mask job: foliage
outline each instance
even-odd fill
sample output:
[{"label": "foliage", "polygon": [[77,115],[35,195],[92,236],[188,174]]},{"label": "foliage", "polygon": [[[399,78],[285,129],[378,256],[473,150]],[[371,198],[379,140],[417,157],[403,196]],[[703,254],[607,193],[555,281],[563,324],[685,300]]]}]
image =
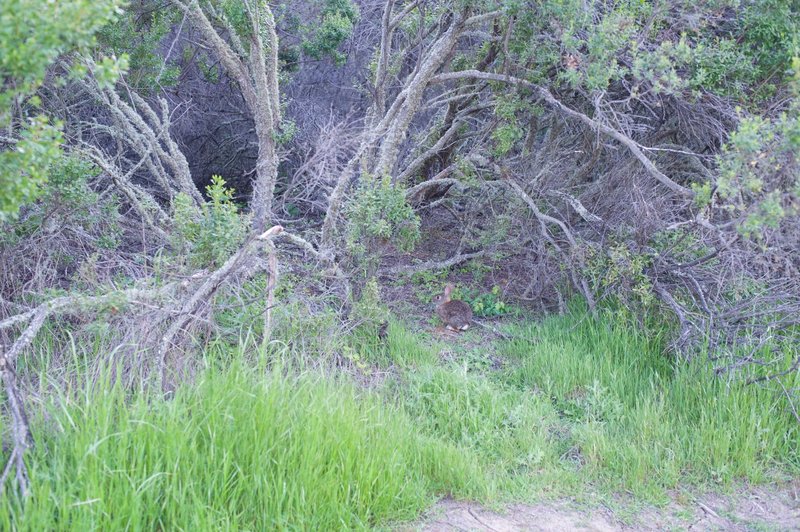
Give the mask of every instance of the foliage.
[{"label": "foliage", "polygon": [[360,296],[353,306],[350,317],[354,325],[351,341],[342,350],[343,355],[362,369],[367,367],[366,361],[376,362],[376,356],[371,356],[376,351],[381,351],[380,347],[389,332],[389,312],[381,297],[379,286],[376,277],[370,277],[361,288]]},{"label": "foliage", "polygon": [[357,255],[364,255],[379,243],[392,243],[403,251],[411,251],[420,238],[419,226],[421,221],[406,200],[404,189],[391,183],[389,178],[379,180],[365,179],[348,207],[349,230],[348,237],[348,246]]},{"label": "foliage", "polygon": [[351,34],[359,16],[358,6],[351,0],[323,0],[319,23],[313,28],[311,36],[304,41],[302,45],[303,51],[310,57],[318,60],[325,56],[330,56],[336,64],[343,64],[346,59],[345,55],[338,51],[339,47]]},{"label": "foliage", "polygon": [[58,147],[62,139],[58,122],[52,123],[42,114],[36,115],[41,101],[34,94],[44,80],[47,69],[59,55],[74,50],[85,50],[93,44],[95,31],[118,16],[122,2],[118,0],[68,0],[55,3],[47,0],[5,0],[0,7],[0,127],[15,133],[15,138],[3,139],[0,145],[7,145],[0,154],[0,223],[16,218],[20,207],[34,200],[46,178],[48,166],[58,158]]},{"label": "foliage", "polygon": [[297,133],[297,124],[292,120],[282,120],[279,130],[275,131],[273,135],[276,143],[280,145],[288,144],[294,137]]},{"label": "foliage", "polygon": [[453,294],[453,298],[462,300],[468,303],[476,316],[483,317],[495,317],[505,315],[513,310],[503,299],[500,287],[495,285],[489,292],[471,289],[456,289]]},{"label": "foliage", "polygon": [[736,37],[743,42],[747,55],[751,57],[756,68],[755,79],[760,80],[774,77],[776,81],[786,74],[794,58],[800,56],[800,10],[796,2],[781,0],[758,0],[745,3],[740,32]]},{"label": "foliage", "polygon": [[512,149],[516,142],[520,140],[523,136],[523,130],[517,126],[510,124],[501,124],[492,134],[492,140],[496,143],[494,153],[498,156],[502,156],[506,154]]},{"label": "foliage", "polygon": [[71,210],[87,210],[99,200],[98,194],[92,191],[89,185],[89,179],[97,177],[100,171],[95,165],[75,155],[64,155],[51,166],[45,190],[45,200]]},{"label": "foliage", "polygon": [[590,249],[589,259],[587,263],[587,274],[594,284],[594,289],[598,291],[605,291],[612,290],[615,295],[624,299],[629,302],[646,308],[651,306],[655,303],[652,282],[648,274],[648,270],[654,258],[652,250],[634,250],[628,242],[618,242],[608,245],[605,252]]},{"label": "foliage", "polygon": [[484,292],[469,302],[476,316],[486,317],[501,316],[509,313],[509,308],[505,302],[501,299],[500,291],[498,286],[494,286],[490,292]]},{"label": "foliage", "polygon": [[[63,522],[106,528],[133,527],[216,528],[222,522],[246,528],[316,528],[372,526],[417,516],[437,494],[497,499],[627,492],[639,499],[661,502],[673,488],[727,488],[742,480],[757,483],[800,472],[799,430],[778,386],[745,386],[740,378],[715,377],[704,359],[685,365],[663,357],[664,330],[635,328],[604,308],[593,318],[582,304],[572,304],[569,314],[509,328],[510,337],[479,346],[500,356],[503,368],[481,367],[481,373],[467,371],[457,344],[432,344],[428,338],[392,320],[383,352],[373,347],[361,353],[365,359],[394,365],[392,376],[377,396],[328,373],[296,373],[273,353],[253,356],[251,346],[216,344],[202,354],[209,366],[168,401],[149,392],[126,390],[106,372],[83,388],[51,383],[59,392],[31,417],[38,443],[29,454],[33,494],[24,504],[12,496],[0,503],[0,527],[7,529],[50,529]],[[84,337],[69,357],[68,371],[86,371],[106,345]],[[299,320],[295,329],[282,331],[279,344],[316,342],[320,331]],[[51,359],[52,340],[42,339],[29,371]],[[443,363],[440,355],[455,349],[458,355]],[[787,385],[800,385],[796,369]]]},{"label": "foliage", "polygon": [[49,167],[60,157],[60,145],[62,138],[58,123],[52,124],[41,115],[34,118],[20,133],[20,138],[11,149],[0,152],[0,211],[0,223],[15,219],[21,207],[33,201],[40,193],[41,185],[46,182]]},{"label": "foliage", "polygon": [[[302,35],[302,41],[299,47],[281,42],[279,52],[279,58],[283,65],[291,71],[296,69],[300,50],[315,61],[329,55],[337,64],[343,63],[346,58],[338,49],[351,34],[359,16],[358,6],[351,0],[320,0],[318,4],[319,12],[312,15],[314,22],[304,24],[287,3],[276,6],[280,22],[284,22],[289,37]],[[236,0],[216,0],[214,4],[216,11],[216,21],[235,30],[237,39],[245,53],[249,53],[251,35],[253,27],[248,9],[243,2]],[[264,32],[268,26],[265,22],[273,18],[272,9],[262,0],[255,2],[259,28]],[[270,42],[269,36],[265,34],[261,36],[264,42]],[[302,4],[302,8],[307,8],[306,4]]]},{"label": "foliage", "polygon": [[81,233],[79,257],[58,252],[59,246],[47,250],[53,265],[80,261],[84,253],[92,253],[91,249],[100,250],[116,249],[121,241],[122,229],[119,223],[119,201],[115,194],[100,195],[93,190],[89,182],[98,176],[98,168],[75,155],[68,155],[60,152],[55,155],[47,173],[46,184],[42,189],[39,198],[26,209],[23,217],[8,225],[9,230],[0,237],[0,244],[6,246],[25,245],[25,239],[39,237],[52,238],[52,235],[72,230]]},{"label": "foliage", "polygon": [[672,94],[687,89],[712,91],[742,97],[766,79],[779,80],[798,51],[800,30],[800,11],[791,3],[778,0],[758,0],[754,2],[726,1],[699,4],[692,2],[672,2],[666,10],[664,5],[633,0],[608,3],[569,0],[539,3],[535,9],[523,8],[520,2],[507,2],[508,12],[520,18],[508,49],[521,63],[533,65],[528,69],[533,82],[555,67],[562,82],[592,90],[605,90],[614,82],[631,76],[640,92],[649,91]]},{"label": "foliage", "polygon": [[98,42],[107,50],[119,56],[129,57],[129,69],[125,80],[130,86],[143,93],[150,93],[162,87],[171,87],[177,83],[181,68],[175,61],[178,57],[165,58],[160,55],[159,47],[164,39],[170,32],[175,24],[180,22],[177,11],[167,6],[156,5],[152,0],[136,0],[128,3],[124,12],[116,21],[103,27],[98,33]]},{"label": "foliage", "polygon": [[385,349],[373,349],[371,353],[367,353],[368,360],[383,366],[395,365],[394,367],[415,369],[433,366],[439,362],[439,354],[443,346],[432,341],[429,337],[409,328],[392,317],[389,322],[385,344]]},{"label": "foliage", "polygon": [[716,190],[722,207],[743,220],[737,227],[740,233],[747,237],[757,237],[763,228],[775,228],[785,217],[800,214],[800,168],[796,157],[800,150],[800,58],[795,58],[794,63],[796,94],[786,110],[774,119],[755,116],[746,117],[741,121],[737,130],[731,133],[728,143],[719,158],[720,173]]},{"label": "foliage", "polygon": [[31,96],[43,81],[46,70],[60,54],[73,49],[84,49],[94,43],[94,32],[119,14],[122,2],[116,0],[96,1],[80,0],[67,0],[56,3],[46,0],[5,0],[0,13],[0,73],[3,89],[0,93],[0,125],[7,125],[11,119],[12,107],[15,102],[20,103]]},{"label": "foliage", "polygon": [[360,298],[355,304],[353,308],[353,317],[362,325],[374,330],[379,326],[387,321],[389,317],[388,311],[381,297],[379,286],[376,278],[372,277],[367,281],[362,289]]},{"label": "foliage", "polygon": [[57,223],[63,226],[77,224],[88,232],[97,235],[96,245],[102,249],[116,249],[120,243],[122,230],[119,224],[119,202],[116,195],[112,194],[102,197],[91,189],[90,180],[99,175],[99,168],[75,155],[63,155],[51,168],[41,201],[43,215],[50,219],[49,224]]},{"label": "foliage", "polygon": [[209,200],[198,209],[189,197],[184,194],[179,194],[174,201],[174,247],[180,252],[188,255],[192,264],[199,267],[220,266],[235,251],[240,247],[245,238],[249,222],[246,216],[242,215],[233,200],[233,190],[225,187],[225,180],[219,176],[213,176],[211,185],[206,188]]},{"label": "foliage", "polygon": [[[268,33],[273,25],[273,17],[271,9],[267,2],[263,0],[257,0],[253,3],[248,5],[238,0],[215,0],[209,4],[209,11],[212,15],[213,21],[220,24],[227,29],[229,28],[235,30],[235,36],[230,36],[239,43],[245,54],[250,54],[250,41],[253,36],[254,22],[261,32],[260,37],[265,44],[271,42],[271,38]],[[256,20],[250,20],[252,15]]]},{"label": "foliage", "polygon": [[[364,528],[418,515],[434,495],[527,497],[534,493],[579,493],[601,489],[658,499],[687,482],[692,486],[768,480],[772,471],[800,472],[799,431],[787,401],[800,385],[794,344],[767,340],[748,355],[736,343],[748,326],[738,315],[750,312],[768,334],[794,310],[740,302],[778,279],[773,269],[756,280],[748,274],[771,259],[734,232],[783,250],[786,270],[796,275],[793,247],[800,204],[800,70],[797,2],[590,0],[388,3],[394,10],[383,79],[353,92],[354,112],[339,129],[339,101],[326,124],[318,109],[271,95],[291,121],[273,125],[256,103],[279,83],[251,51],[259,26],[270,56],[302,73],[296,94],[321,91],[305,89],[312,60],[346,60],[340,49],[359,20],[353,0],[322,0],[277,8],[281,48],[276,50],[272,10],[266,1],[204,0],[199,5],[217,33],[202,35],[207,46],[224,40],[241,60],[199,49],[187,37],[163,52],[178,24],[204,22],[198,13],[183,23],[172,6],[140,0],[93,42],[91,35],[117,15],[117,2],[9,0],[0,11],[0,224],[23,213],[2,238],[2,314],[77,288],[89,292],[101,284],[97,271],[124,256],[120,285],[151,272],[175,274],[175,256],[195,268],[217,268],[242,246],[249,224],[222,178],[214,176],[205,201],[167,194],[171,174],[190,187],[177,146],[220,140],[219,153],[189,153],[232,167],[251,164],[253,118],[259,142],[258,169],[285,183],[287,248],[320,260],[303,262],[280,250],[281,277],[268,340],[254,356],[249,339],[263,335],[266,276],[227,283],[213,295],[206,325],[186,327],[186,337],[207,346],[197,357],[182,357],[196,381],[179,389],[170,401],[110,382],[128,378],[137,346],[104,350],[127,365],[104,379],[40,370],[48,357],[22,356],[15,376],[58,389],[46,412],[33,411],[36,445],[28,453],[35,495],[27,501],[9,498],[0,503],[0,528],[267,528],[290,529]],[[530,285],[525,293],[559,298],[589,280],[600,301],[593,312],[574,304],[568,316],[515,325],[501,340],[479,329],[440,342],[393,319],[379,291],[381,252],[410,253],[422,238],[417,211],[431,217],[430,251],[442,257],[477,247],[508,271]],[[126,62],[121,54],[130,54],[129,88],[153,92],[178,80],[177,62],[197,67],[170,99],[166,113],[181,109],[188,93],[212,118],[231,113],[203,133],[191,119],[165,127],[134,97],[127,140],[107,102],[74,102],[59,92],[65,82],[91,69],[101,88],[113,87]],[[732,323],[730,337],[707,348],[712,356],[754,361],[723,377],[698,356],[686,365],[666,357],[664,307],[681,316],[681,328],[715,340]],[[129,206],[140,215],[152,209],[157,238],[138,236],[141,220],[113,230],[122,209],[113,193],[121,183],[58,148],[64,138],[125,168]],[[478,316],[497,316],[516,311],[497,287],[457,291]],[[54,326],[83,350],[90,330],[105,339],[123,317],[85,324],[77,313]],[[407,183],[393,175],[369,175],[383,159],[418,182],[437,176],[457,186],[427,188],[416,209],[407,202]],[[362,72],[381,23],[375,17],[352,42],[355,72]],[[340,374],[310,375],[308,369],[335,366],[356,373],[384,396],[353,387]],[[447,271],[413,274],[425,297],[442,291]],[[762,356],[785,373],[774,383],[757,366]],[[317,221],[302,215],[330,205],[320,239]],[[164,212],[171,212],[171,250],[163,253]],[[206,87],[202,76],[225,101],[202,103]],[[47,66],[75,49],[84,61]],[[16,290],[16,270],[32,277],[17,284],[58,287]],[[107,319],[123,307],[114,300],[99,312]],[[645,157],[679,186],[667,187]],[[690,183],[696,193],[693,204],[679,193]],[[48,405],[48,389],[30,407]],[[744,386],[746,378],[764,378],[759,387]],[[369,93],[388,97],[369,107]],[[26,252],[5,253],[9,241]],[[336,312],[353,309],[346,322]]]},{"label": "foliage", "polygon": [[398,278],[396,282],[397,286],[402,286],[406,284],[406,279],[410,280],[410,282],[419,287],[417,297],[421,303],[428,304],[432,302],[434,296],[441,293],[446,282],[447,272],[434,270],[425,270],[416,272],[405,278]]}]

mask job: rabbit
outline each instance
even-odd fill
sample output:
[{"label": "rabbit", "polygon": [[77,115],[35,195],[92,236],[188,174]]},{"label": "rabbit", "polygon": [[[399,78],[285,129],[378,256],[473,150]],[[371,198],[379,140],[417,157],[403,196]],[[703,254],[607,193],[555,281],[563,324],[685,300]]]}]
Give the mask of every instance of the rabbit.
[{"label": "rabbit", "polygon": [[451,294],[454,288],[453,283],[449,283],[445,286],[443,294],[439,294],[434,297],[433,301],[436,305],[436,312],[445,324],[448,329],[459,331],[464,331],[468,329],[472,322],[473,314],[471,307],[465,302],[458,300],[451,300]]}]

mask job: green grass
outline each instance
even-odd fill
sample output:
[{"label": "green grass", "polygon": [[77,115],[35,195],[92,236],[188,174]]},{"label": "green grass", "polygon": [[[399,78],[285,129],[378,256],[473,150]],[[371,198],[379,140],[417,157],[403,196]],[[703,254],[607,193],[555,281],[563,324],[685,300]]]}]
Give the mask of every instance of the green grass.
[{"label": "green grass", "polygon": [[[631,493],[636,501],[665,502],[670,490],[725,490],[743,481],[757,483],[800,473],[800,429],[778,388],[742,385],[742,379],[715,376],[703,359],[681,364],[664,354],[665,337],[657,326],[642,331],[609,312],[593,318],[577,307],[568,315],[506,327],[514,339],[481,344],[478,332],[438,341],[391,321],[385,341],[359,332],[348,337],[317,339],[314,328],[297,321],[286,322],[269,356],[256,354],[253,342],[233,346],[222,338],[202,355],[207,368],[168,401],[147,392],[126,390],[107,379],[54,395],[44,377],[56,369],[31,359],[29,368],[40,373],[44,403],[32,405],[35,447],[29,455],[33,494],[25,503],[9,496],[0,505],[0,529],[332,529],[367,528],[415,518],[438,497],[450,495],[490,502],[566,496],[613,500],[614,494]],[[331,371],[325,375],[307,370],[315,364],[294,363],[296,356],[328,360],[336,348],[363,370],[381,376],[369,392]],[[82,382],[74,376],[94,366],[88,362],[101,354],[95,342],[76,342],[69,367],[60,367],[66,382]],[[40,346],[51,354],[57,347],[43,338]]]},{"label": "green grass", "polygon": [[417,426],[427,434],[463,449],[465,455],[476,455],[483,469],[491,472],[490,483],[507,497],[529,498],[535,495],[560,495],[575,487],[579,480],[571,464],[560,461],[560,451],[552,432],[560,425],[557,413],[549,401],[534,394],[497,383],[480,374],[468,373],[463,367],[447,368],[431,368],[407,375],[404,383],[395,386],[393,396],[416,421]]},{"label": "green grass", "polygon": [[101,383],[93,392],[64,395],[35,424],[36,446],[28,461],[31,467],[32,495],[23,506],[10,499],[0,506],[0,528],[28,530],[70,529],[116,530],[184,529],[189,530],[236,529],[262,530],[280,528],[329,529],[361,528],[388,520],[412,518],[429,505],[436,494],[452,493],[466,497],[484,497],[483,474],[470,457],[452,446],[417,434],[407,417],[351,385],[316,376],[284,377],[278,371],[260,375],[236,365],[226,371],[207,371],[195,385],[180,387],[173,401],[162,401],[143,392],[128,400],[120,387]]},{"label": "green grass", "polygon": [[386,368],[392,366],[413,371],[416,368],[433,366],[437,363],[440,346],[423,338],[421,334],[413,332],[395,320],[389,320],[385,341],[374,337],[366,339],[362,337],[355,338],[356,348],[364,360],[380,368]]},{"label": "green grass", "polygon": [[[800,427],[778,389],[744,385],[741,378],[734,380],[716,375],[703,359],[689,363],[674,363],[665,356],[661,336],[618,324],[609,317],[576,319],[572,316],[550,318],[540,325],[519,327],[516,332],[522,339],[505,343],[503,353],[514,363],[504,376],[506,382],[546,398],[557,410],[585,467],[587,477],[615,491],[625,490],[650,500],[664,499],[667,491],[683,484],[724,490],[738,481],[768,482],[778,471],[796,475],[800,470]],[[800,374],[795,374],[795,386],[800,385]]]}]

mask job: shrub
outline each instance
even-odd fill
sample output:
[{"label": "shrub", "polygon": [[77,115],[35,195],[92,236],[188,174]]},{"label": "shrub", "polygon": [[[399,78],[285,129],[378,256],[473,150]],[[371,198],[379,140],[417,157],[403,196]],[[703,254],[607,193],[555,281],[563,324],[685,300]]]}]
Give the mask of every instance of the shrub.
[{"label": "shrub", "polygon": [[363,256],[374,249],[380,243],[394,243],[401,251],[411,251],[420,238],[420,221],[413,208],[407,203],[404,189],[393,185],[388,177],[380,180],[366,179],[348,208],[349,223],[348,246],[357,256]]},{"label": "shrub", "polygon": [[224,179],[215,175],[207,189],[209,200],[198,208],[187,195],[179,194],[176,198],[174,208],[174,223],[173,246],[181,253],[188,255],[191,264],[198,267],[220,266],[236,250],[240,247],[245,238],[249,222],[248,217],[241,214],[233,200],[233,190],[226,188]]}]

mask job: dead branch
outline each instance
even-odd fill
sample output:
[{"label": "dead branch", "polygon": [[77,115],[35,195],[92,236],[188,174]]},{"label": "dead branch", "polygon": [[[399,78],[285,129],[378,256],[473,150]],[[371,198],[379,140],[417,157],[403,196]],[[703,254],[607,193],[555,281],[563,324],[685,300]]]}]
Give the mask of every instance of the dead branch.
[{"label": "dead branch", "polygon": [[[543,213],[538,207],[535,202],[516,181],[503,170],[500,175],[504,180],[526,204],[534,214],[540,225],[542,235],[552,243],[554,243],[550,237],[547,228],[547,224],[553,224],[558,226],[566,237],[572,251],[572,255],[578,262],[581,269],[586,269],[579,251],[577,242],[573,234],[563,221]],[[594,312],[596,304],[591,290],[584,276],[574,270],[574,268],[570,268],[573,278],[573,282],[585,298],[592,312]],[[556,245],[555,247],[560,251],[562,250]]]},{"label": "dead branch", "polygon": [[543,213],[536,204],[535,202],[514,179],[504,174],[503,175],[504,180],[514,191],[528,206],[546,234],[546,224],[553,224],[558,226],[562,231],[572,248],[577,247],[577,243],[572,233],[562,221]]},{"label": "dead branch", "polygon": [[170,387],[166,377],[168,355],[176,336],[193,320],[195,315],[199,313],[201,305],[209,300],[227,278],[238,271],[256,249],[261,245],[268,242],[283,231],[282,226],[274,226],[259,236],[250,239],[218,269],[209,275],[176,310],[177,317],[168,328],[160,340],[157,354],[159,362],[159,372],[162,390],[168,392]]},{"label": "dead branch", "polygon": [[575,197],[561,191],[556,190],[552,190],[547,193],[549,195],[558,197],[564,199],[584,221],[594,224],[603,222],[602,218],[592,213]]},{"label": "dead branch", "polygon": [[441,177],[425,181],[406,190],[406,199],[410,202],[414,201],[419,194],[432,187],[452,188],[450,187],[463,188],[462,184],[458,179]]},{"label": "dead branch", "polygon": [[473,259],[482,257],[486,255],[487,251],[484,250],[476,252],[462,254],[460,253],[443,261],[427,261],[419,264],[393,267],[382,271],[382,274],[396,275],[397,274],[411,274],[426,271],[446,269],[458,265]]},{"label": "dead branch", "polygon": [[0,495],[4,492],[11,470],[15,471],[16,486],[23,497],[29,494],[29,480],[24,458],[25,453],[31,444],[31,437],[29,423],[24,408],[13,363],[10,363],[4,352],[0,351],[0,371],[11,414],[13,449],[0,477]]},{"label": "dead branch", "polygon": [[131,289],[92,297],[68,296],[53,299],[40,305],[35,309],[6,319],[0,322],[0,330],[27,323],[26,327],[17,339],[7,351],[0,351],[0,369],[12,419],[12,433],[14,444],[13,451],[0,478],[0,491],[3,490],[12,468],[16,471],[15,476],[18,488],[23,496],[28,494],[28,476],[24,461],[25,452],[31,444],[30,429],[18,383],[15,368],[17,359],[22,352],[33,340],[50,315],[58,313],[73,313],[119,301],[122,296],[127,300],[143,300],[150,301],[173,289],[174,285],[168,285],[156,290]]},{"label": "dead branch", "polygon": [[551,92],[547,89],[523,79],[504,74],[497,74],[472,70],[463,71],[440,74],[430,79],[430,83],[443,82],[458,79],[481,79],[519,85],[533,90],[544,100],[558,111],[585,124],[595,131],[610,137],[623,144],[656,180],[677,194],[687,198],[691,198],[695,195],[691,190],[678,184],[660,171],[655,165],[642,151],[638,143],[626,135],[613,128],[594,120],[586,115],[568,107],[553,96]]},{"label": "dead branch", "polygon": [[[105,172],[117,189],[122,194],[144,223],[149,229],[163,240],[167,240],[168,236],[163,228],[168,222],[169,218],[167,214],[148,192],[130,182],[131,177],[145,159],[141,159],[139,164],[133,166],[130,171],[123,173],[119,166],[109,160],[96,147],[88,146],[80,151]],[[155,220],[151,211],[156,215]]]},{"label": "dead branch", "polygon": [[[77,314],[105,306],[127,304],[161,308],[166,320],[173,320],[159,343],[159,371],[163,388],[166,389],[166,363],[168,351],[178,333],[199,316],[201,304],[208,301],[226,279],[241,270],[246,261],[259,246],[266,245],[269,253],[267,270],[270,275],[267,298],[267,313],[274,304],[274,290],[277,273],[277,261],[272,240],[284,230],[281,226],[275,226],[262,234],[252,238],[220,268],[209,274],[201,271],[181,281],[172,282],[156,288],[139,287],[111,292],[98,296],[65,296],[52,299],[32,309],[0,321],[0,330],[26,325],[24,329],[8,350],[0,350],[0,369],[12,419],[12,431],[14,446],[9,460],[0,476],[0,492],[4,487],[13,468],[18,488],[23,495],[28,494],[28,477],[24,462],[24,455],[31,442],[30,430],[15,370],[16,360],[31,343],[50,316],[58,314]],[[197,281],[201,282],[182,303],[170,306],[158,305],[157,302],[167,296],[173,296],[181,288],[186,288]],[[252,274],[256,268],[249,265],[245,274]]]},{"label": "dead branch", "polygon": [[[117,174],[128,174],[128,180],[142,165],[160,186],[162,192],[170,201],[175,193],[182,192],[189,196],[198,205],[204,201],[192,180],[187,160],[170,134],[171,116],[167,103],[163,98],[159,99],[160,115],[140,96],[131,88],[123,84],[122,88],[129,97],[129,102],[122,98],[114,87],[101,87],[93,76],[83,79],[81,84],[109,113],[114,125],[109,126],[92,122],[84,125],[86,130],[110,136],[120,146],[126,146],[139,156],[139,162],[130,170],[118,170]],[[96,67],[91,58],[82,58],[92,73]],[[103,153],[103,159],[109,161],[114,158]],[[97,153],[102,153],[96,146]]]}]

